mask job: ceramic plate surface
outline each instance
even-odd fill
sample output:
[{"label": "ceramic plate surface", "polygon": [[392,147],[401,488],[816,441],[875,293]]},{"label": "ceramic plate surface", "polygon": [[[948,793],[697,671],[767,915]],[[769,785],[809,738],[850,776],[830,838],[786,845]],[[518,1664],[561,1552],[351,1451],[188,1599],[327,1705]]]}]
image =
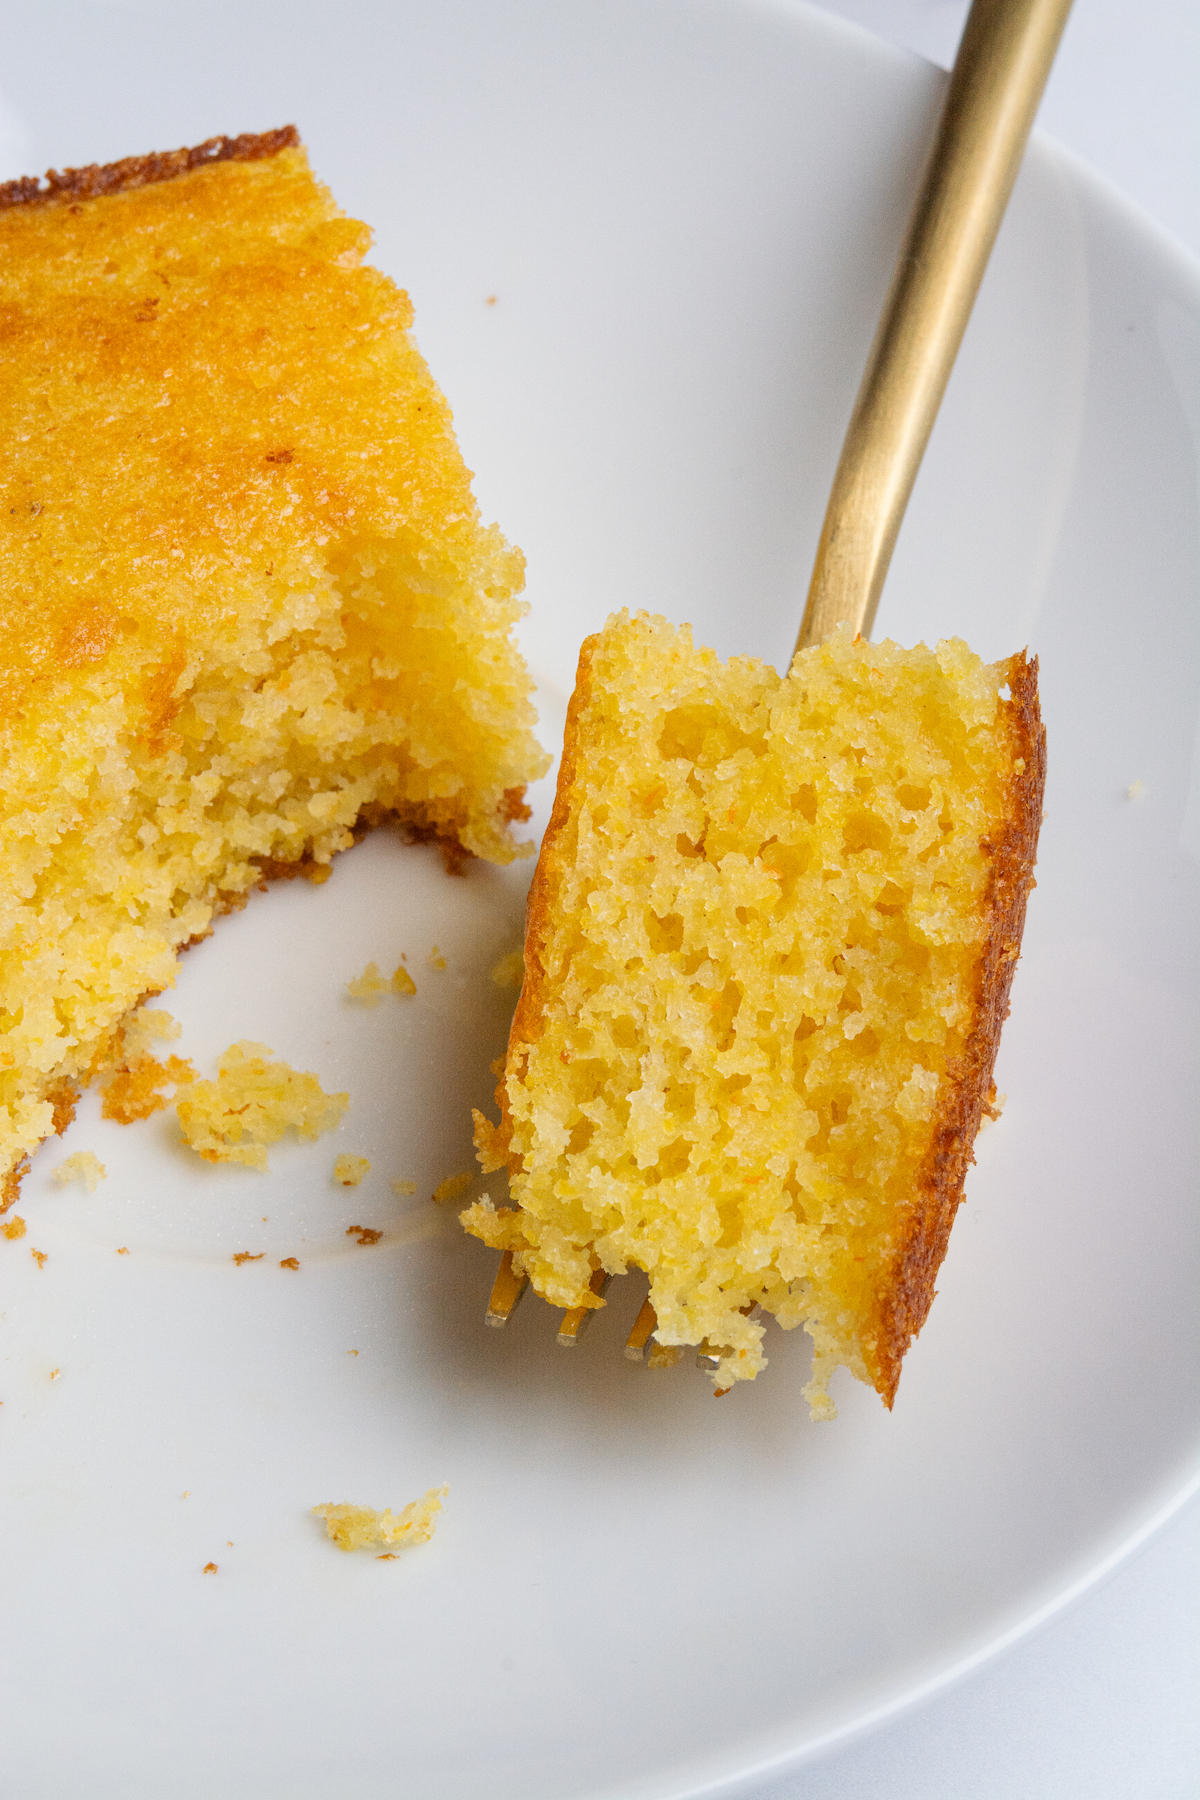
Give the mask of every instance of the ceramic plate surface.
[{"label": "ceramic plate surface", "polygon": [[[1182,1499],[1197,1469],[1195,1200],[1200,291],[1194,267],[1049,145],[1036,143],[1021,177],[906,522],[877,629],[906,643],[959,633],[990,659],[1028,643],[1040,655],[1052,770],[1036,892],[998,1075],[1008,1109],[981,1141],[929,1324],[908,1358],[895,1411],[843,1378],[836,1425],[806,1419],[807,1340],[772,1330],[765,1377],[719,1404],[690,1364],[654,1375],[620,1354],[642,1292],[626,1281],[576,1352],[555,1347],[556,1314],[530,1300],[503,1334],[481,1325],[494,1260],[428,1199],[437,1181],[471,1166],[468,1108],[486,1103],[511,1004],[488,971],[519,939],[525,871],[447,878],[434,854],[381,833],[341,859],[326,887],[277,886],[186,957],[168,1006],[203,1072],[230,1041],[253,1037],[352,1098],[335,1136],[272,1150],[270,1175],[204,1167],[178,1147],[169,1114],[127,1130],[101,1121],[94,1096],[25,1182],[26,1239],[3,1245],[4,1708],[8,1791],[24,1800],[212,1799],[664,1800],[736,1792],[946,1681],[1076,1592]],[[413,293],[419,341],[451,400],[482,504],[530,559],[525,649],[539,677],[545,741],[556,739],[581,637],[620,604],[692,620],[702,641],[781,662],[793,638],[830,476],[944,79],[930,68],[798,6],[719,0],[390,0],[385,4],[37,4],[5,9],[5,176],[296,122],[341,203],[377,227],[376,260]],[[389,1563],[338,1554],[307,1511],[326,1499],[394,1507],[445,1481],[451,1490],[436,1540]],[[371,958],[388,970],[406,952],[419,996],[365,1010],[344,988]],[[108,1168],[95,1195],[50,1180],[64,1154],[89,1148]],[[342,1150],[371,1159],[362,1187],[335,1188],[330,1166]]]}]

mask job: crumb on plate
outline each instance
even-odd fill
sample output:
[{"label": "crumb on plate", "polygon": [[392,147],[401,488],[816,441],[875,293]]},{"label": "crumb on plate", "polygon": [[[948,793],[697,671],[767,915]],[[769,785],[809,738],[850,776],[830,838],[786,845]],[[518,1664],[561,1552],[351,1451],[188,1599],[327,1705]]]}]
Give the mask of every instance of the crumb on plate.
[{"label": "crumb on plate", "polygon": [[466,1171],[446,1178],[434,1189],[432,1199],[439,1204],[445,1204],[451,1202],[462,1194],[474,1179],[474,1172]]},{"label": "crumb on plate", "polygon": [[382,1545],[409,1545],[428,1541],[434,1533],[443,1498],[449,1491],[448,1486],[429,1489],[421,1499],[411,1502],[394,1515],[390,1509],[381,1512],[347,1503],[328,1503],[311,1508],[312,1514],[324,1520],[328,1537],[343,1551]]},{"label": "crumb on plate", "polygon": [[298,1259],[293,1256],[281,1260],[279,1266],[291,1270],[298,1271],[300,1266]]},{"label": "crumb on plate", "polygon": [[247,1251],[243,1251],[234,1254],[232,1258],[233,1262],[239,1267],[246,1263],[256,1260],[262,1260],[266,1253],[251,1253]]},{"label": "crumb on plate", "polygon": [[6,1239],[15,1240],[24,1236],[26,1231],[26,1224],[22,1216],[15,1215],[0,1226],[0,1231]]},{"label": "crumb on plate", "polygon": [[367,1246],[377,1243],[381,1238],[383,1234],[381,1230],[360,1225],[353,1225],[347,1228],[345,1235],[350,1236],[356,1236],[360,1245]]},{"label": "crumb on plate", "polygon": [[371,1007],[377,1005],[381,996],[389,991],[389,983],[381,974],[377,964],[373,960],[367,964],[363,974],[350,980],[346,986],[351,997],[364,1002]]},{"label": "crumb on plate", "polygon": [[88,1193],[94,1193],[100,1181],[106,1178],[106,1168],[91,1151],[80,1151],[69,1156],[53,1172],[53,1181],[62,1186],[76,1179],[85,1183]]},{"label": "crumb on plate", "polygon": [[515,949],[501,957],[491,970],[491,978],[495,985],[503,989],[517,988],[521,986],[524,974],[524,958],[522,949]]},{"label": "crumb on plate", "polygon": [[417,1183],[411,1179],[397,1177],[393,1179],[390,1185],[394,1194],[401,1197],[412,1195],[417,1191]]},{"label": "crumb on plate", "polygon": [[336,1158],[333,1170],[333,1180],[338,1184],[348,1188],[358,1187],[372,1166],[368,1158],[348,1154],[341,1154]]},{"label": "crumb on plate", "polygon": [[185,1140],[203,1159],[214,1163],[235,1162],[266,1172],[268,1166],[266,1146],[277,1142],[291,1126],[302,1139],[313,1139],[338,1124],[349,1102],[348,1093],[325,1094],[315,1074],[293,1070],[286,1062],[268,1060],[274,1054],[263,1044],[242,1040],[226,1050],[219,1063],[217,1081],[197,1081],[176,1105]]}]

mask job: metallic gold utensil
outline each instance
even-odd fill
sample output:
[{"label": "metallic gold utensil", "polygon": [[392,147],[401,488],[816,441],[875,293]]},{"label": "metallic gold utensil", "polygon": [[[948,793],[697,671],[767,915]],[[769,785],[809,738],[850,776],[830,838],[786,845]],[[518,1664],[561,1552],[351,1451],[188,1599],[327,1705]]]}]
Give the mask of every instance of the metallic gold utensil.
[{"label": "metallic gold utensil", "polygon": [[1026,142],[1067,17],[1072,0],[975,0],[967,19],[929,161],[852,414],[826,512],[796,650],[821,642],[842,622],[868,637],[905,509],[1021,160]]}]

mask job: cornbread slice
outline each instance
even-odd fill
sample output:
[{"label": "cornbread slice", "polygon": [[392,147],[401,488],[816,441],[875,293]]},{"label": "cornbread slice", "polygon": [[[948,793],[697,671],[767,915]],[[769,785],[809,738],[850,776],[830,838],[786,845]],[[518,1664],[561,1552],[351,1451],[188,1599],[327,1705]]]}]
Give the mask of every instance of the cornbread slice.
[{"label": "cornbread slice", "polygon": [[604,1304],[588,1287],[593,1271],[646,1270],[661,1345],[707,1344],[720,1354],[716,1385],[753,1377],[765,1363],[754,1305],[814,1338],[813,1414],[831,1416],[827,1379],[842,1364],[892,1403],[905,1350],[926,1317],[990,1084],[1032,877],[1046,767],[1033,664],[1022,655],[988,668],[958,639],[909,650],[851,640],[847,632],[797,656],[788,677],[745,657],[725,663],[661,618],[622,613],[582,647],[555,804],[529,898],[523,986],[499,1089],[500,1127],[477,1117],[477,1143],[485,1170],[507,1165],[514,1208],[478,1203],[463,1215],[467,1229],[513,1257],[541,1295],[562,1308]]},{"label": "cornbread slice", "polygon": [[4,771],[0,860],[0,1173],[10,1202],[26,1156],[69,1117],[77,1087],[111,1058],[117,1027],[140,998],[172,985],[176,953],[268,876],[301,870],[320,878],[358,830],[389,816],[456,849],[502,863],[532,848],[512,842],[508,821],[526,816],[522,788],[548,761],[533,739],[529,679],[512,639],[524,560],[478,513],[445,403],[411,339],[409,298],[363,259],[371,237],[313,178],[293,127],[0,187],[0,757]]}]

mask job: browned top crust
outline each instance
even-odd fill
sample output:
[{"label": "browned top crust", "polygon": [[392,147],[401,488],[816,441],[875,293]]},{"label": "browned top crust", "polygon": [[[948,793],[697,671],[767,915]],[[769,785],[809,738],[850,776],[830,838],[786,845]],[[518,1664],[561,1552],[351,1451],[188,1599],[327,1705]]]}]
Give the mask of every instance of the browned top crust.
[{"label": "browned top crust", "polygon": [[593,699],[592,666],[601,638],[598,633],[585,639],[580,650],[575,684],[570,698],[554,804],[527,898],[524,949],[524,980],[511,1025],[506,1056],[495,1091],[501,1121],[497,1129],[476,1112],[477,1145],[482,1151],[485,1138],[495,1169],[506,1164],[511,1174],[521,1169],[520,1154],[511,1150],[511,1122],[507,1086],[508,1078],[523,1079],[528,1065],[529,1048],[543,1036],[550,982],[545,955],[553,933],[559,895],[569,854],[565,841],[573,811],[577,811],[584,784],[579,775],[579,720],[587,714]]},{"label": "browned top crust", "polygon": [[196,168],[220,162],[262,160],[301,143],[296,126],[288,125],[265,133],[214,137],[197,146],[127,158],[110,164],[47,171],[45,179],[28,175],[0,185],[0,209],[58,202],[79,202],[174,179]]},{"label": "browned top crust", "polygon": [[978,979],[973,1023],[957,1066],[947,1071],[940,1090],[931,1144],[921,1169],[906,1231],[893,1266],[892,1279],[880,1302],[876,1360],[871,1370],[874,1385],[890,1409],[894,1399],[904,1354],[926,1319],[935,1295],[934,1281],[945,1254],[983,1112],[991,1094],[993,1071],[1020,947],[1043,809],[1046,768],[1046,741],[1038,699],[1038,662],[1022,652],[1008,661],[1009,726],[1014,758],[1025,766],[1012,776],[1004,823],[980,848],[993,860],[983,907],[989,923]]}]

